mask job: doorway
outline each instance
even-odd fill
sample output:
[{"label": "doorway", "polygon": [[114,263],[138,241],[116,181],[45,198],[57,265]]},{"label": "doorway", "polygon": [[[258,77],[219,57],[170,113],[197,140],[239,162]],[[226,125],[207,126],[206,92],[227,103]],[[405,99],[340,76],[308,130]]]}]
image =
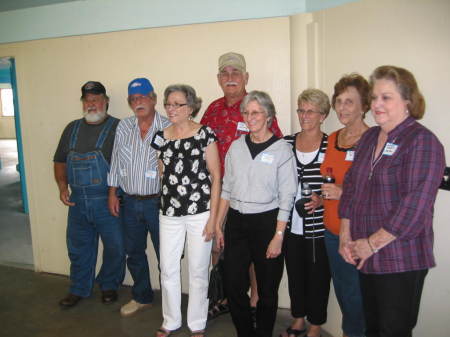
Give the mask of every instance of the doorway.
[{"label": "doorway", "polygon": [[0,57],[0,64],[0,264],[16,266],[33,269],[33,261],[30,226],[28,212],[28,206],[23,156],[20,123],[20,116],[14,58],[10,57]]}]

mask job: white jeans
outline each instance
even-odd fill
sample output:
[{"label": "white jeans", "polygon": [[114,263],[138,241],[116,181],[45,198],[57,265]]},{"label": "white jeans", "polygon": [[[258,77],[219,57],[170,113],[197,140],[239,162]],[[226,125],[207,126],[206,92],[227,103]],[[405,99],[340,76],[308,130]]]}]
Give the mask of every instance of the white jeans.
[{"label": "white jeans", "polygon": [[184,246],[185,238],[187,238],[187,248],[189,272],[189,297],[187,315],[187,323],[190,330],[195,331],[205,329],[207,319],[208,303],[207,297],[210,259],[212,240],[206,243],[202,234],[209,217],[210,211],[198,214],[178,217],[160,215],[160,261],[161,275],[163,322],[162,327],[168,330],[175,330],[181,327],[182,323],[181,310],[181,300],[180,261]]}]

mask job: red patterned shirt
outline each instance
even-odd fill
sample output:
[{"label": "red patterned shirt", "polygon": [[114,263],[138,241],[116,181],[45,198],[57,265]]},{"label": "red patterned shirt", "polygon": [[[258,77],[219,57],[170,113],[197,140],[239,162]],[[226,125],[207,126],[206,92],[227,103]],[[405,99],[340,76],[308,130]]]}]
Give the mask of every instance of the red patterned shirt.
[{"label": "red patterned shirt", "polygon": [[[225,96],[212,102],[207,109],[200,122],[202,124],[210,127],[215,133],[218,139],[218,147],[221,166],[222,178],[224,174],[224,163],[226,154],[232,142],[238,138],[243,134],[248,134],[248,129],[243,120],[240,109],[241,100],[230,106],[227,106]],[[270,128],[271,131],[279,138],[283,137],[281,130],[280,130],[276,119],[275,117]]]}]

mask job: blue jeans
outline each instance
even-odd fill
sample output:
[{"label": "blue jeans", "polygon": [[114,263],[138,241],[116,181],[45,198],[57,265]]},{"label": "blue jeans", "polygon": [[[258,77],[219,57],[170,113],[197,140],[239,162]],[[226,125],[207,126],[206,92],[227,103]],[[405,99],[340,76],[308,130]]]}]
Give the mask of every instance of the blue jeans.
[{"label": "blue jeans", "polygon": [[149,266],[146,253],[147,245],[147,238],[149,231],[158,261],[158,269],[159,267],[159,198],[155,198],[143,200],[139,200],[134,197],[124,194],[123,198],[122,217],[124,232],[125,249],[127,256],[127,265],[134,282],[132,289],[132,298],[139,303],[145,304],[153,302],[153,292],[150,279]]},{"label": "blue jeans", "polygon": [[350,337],[357,337],[365,335],[365,322],[359,277],[359,273],[354,266],[344,261],[338,251],[339,247],[339,237],[326,230],[325,233],[325,243],[329,260],[331,273],[336,296],[342,312],[342,329],[344,333]]},{"label": "blue jeans", "polygon": [[108,199],[106,195],[94,197],[78,196],[72,194],[71,201],[75,202],[75,206],[69,207],[67,234],[67,244],[69,256],[71,262],[70,271],[71,286],[69,291],[73,294],[83,297],[87,297],[91,294],[94,282],[99,235],[102,241],[104,247],[103,254],[103,261],[101,269],[96,279],[102,290],[116,290],[123,281],[125,264],[125,256],[121,223],[120,219],[111,215],[108,208]]}]

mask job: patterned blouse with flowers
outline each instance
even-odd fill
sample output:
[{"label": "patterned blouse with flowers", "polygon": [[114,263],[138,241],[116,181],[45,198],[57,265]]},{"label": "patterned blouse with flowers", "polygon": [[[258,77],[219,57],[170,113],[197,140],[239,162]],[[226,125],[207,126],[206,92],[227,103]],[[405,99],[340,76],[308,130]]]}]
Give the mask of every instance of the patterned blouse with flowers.
[{"label": "patterned blouse with flowers", "polygon": [[159,157],[163,164],[162,188],[161,205],[162,214],[168,216],[181,216],[197,214],[210,210],[210,198],[211,182],[209,173],[206,162],[206,149],[209,144],[218,141],[212,129],[206,126],[202,126],[194,136],[188,138],[173,140],[164,138],[164,131],[158,131],[155,135],[152,141],[151,146],[160,152]]}]

